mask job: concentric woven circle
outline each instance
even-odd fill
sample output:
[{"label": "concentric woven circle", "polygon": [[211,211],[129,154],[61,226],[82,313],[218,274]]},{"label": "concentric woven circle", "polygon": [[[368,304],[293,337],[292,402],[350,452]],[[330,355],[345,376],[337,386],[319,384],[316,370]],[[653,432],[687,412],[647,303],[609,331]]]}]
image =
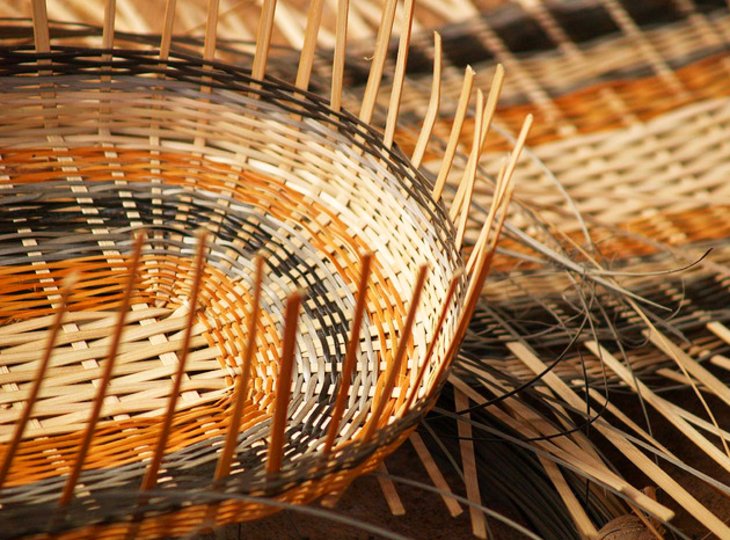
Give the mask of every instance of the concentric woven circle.
[{"label": "concentric woven circle", "polygon": [[[334,113],[318,98],[278,82],[252,80],[247,71],[179,55],[162,64],[152,53],[73,49],[39,56],[22,50],[0,52],[0,98],[4,105],[0,130],[0,374],[3,385],[0,436],[6,442],[22,410],[66,274],[81,272],[42,390],[2,494],[5,513],[20,533],[38,532],[48,525],[23,519],[53,507],[67,475],[105,362],[117,308],[123,294],[133,232],[141,230],[148,236],[117,363],[74,501],[56,528],[61,529],[181,506],[180,498],[140,502],[134,495],[154,446],[176,366],[190,300],[196,230],[207,229],[209,241],[189,357],[160,480],[160,489],[194,488],[209,484],[230,415],[234,381],[240,370],[252,300],[254,255],[263,254],[266,267],[251,390],[245,408],[229,489],[303,502],[343,484],[373,465],[412,425],[432,397],[454,335],[462,304],[460,291],[451,300],[442,329],[435,328],[451,281],[461,264],[447,216],[431,198],[429,185],[400,154],[383,148],[379,135],[346,113]],[[273,477],[264,474],[282,342],[283,314],[287,295],[300,288],[306,294],[301,313],[281,473]],[[362,253],[372,250],[375,255],[356,369],[335,455],[323,461],[321,450],[336,395],[355,302]],[[384,376],[399,342],[418,267],[428,262],[429,272],[402,367],[382,418],[371,418],[373,397],[383,390]],[[270,511],[251,502],[229,519],[250,519]],[[362,441],[363,427],[370,421],[380,426],[372,440]],[[413,386],[424,359],[428,362],[422,382]],[[402,408],[410,393],[417,395],[411,411]],[[425,351],[436,335],[435,353],[426,360]]]}]

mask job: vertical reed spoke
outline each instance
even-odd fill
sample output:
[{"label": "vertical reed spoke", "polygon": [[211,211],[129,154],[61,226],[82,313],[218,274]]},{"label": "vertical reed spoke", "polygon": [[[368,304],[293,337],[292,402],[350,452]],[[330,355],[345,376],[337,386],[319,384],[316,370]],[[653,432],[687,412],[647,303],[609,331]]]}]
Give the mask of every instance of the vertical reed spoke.
[{"label": "vertical reed spoke", "polygon": [[468,106],[470,100],[474,77],[475,73],[471,66],[467,66],[465,72],[460,95],[449,138],[432,192],[433,199],[438,202],[442,195],[447,179],[452,167]]},{"label": "vertical reed spoke", "polygon": [[383,145],[389,149],[392,145],[398,118],[405,75],[408,56],[408,50],[410,42],[414,8],[414,0],[405,0],[405,4],[403,9],[399,40],[399,46],[397,56],[393,82],[387,116],[385,131],[383,137]]},{"label": "vertical reed spoke", "polygon": [[330,102],[330,107],[335,111],[339,111],[341,107],[346,45],[349,5],[349,0],[338,0],[338,4],[336,24],[336,40],[333,61]]},{"label": "vertical reed spoke", "polygon": [[382,16],[376,39],[376,46],[372,61],[366,86],[362,99],[359,117],[364,123],[369,123],[372,117],[378,92],[380,87],[382,77],[394,20],[397,0],[385,0],[382,10]]},{"label": "vertical reed spoke", "polygon": [[46,4],[46,0],[32,0],[32,17],[34,33],[34,44],[37,52],[48,52],[50,49],[50,42],[47,11]]},{"label": "vertical reed spoke", "polygon": [[[449,310],[458,285],[463,275],[463,271],[457,271],[450,282],[446,297],[442,305],[438,320],[435,326],[434,331],[422,364],[419,370],[416,378],[412,385],[412,390],[403,408],[406,411],[410,410],[412,404],[417,395],[426,370],[428,367],[436,345],[443,329]],[[444,358],[441,362],[447,362],[449,358]]]},{"label": "vertical reed spoke", "polygon": [[[457,422],[462,465],[468,500],[477,506],[482,504],[477,471],[471,425],[468,411]],[[473,535],[478,538],[487,539],[487,529],[485,515],[475,506],[470,506],[469,511]],[[461,391],[455,390],[455,404],[456,410],[464,410],[469,408],[468,398]]]},{"label": "vertical reed spoke", "polygon": [[180,390],[185,372],[185,368],[188,357],[193,328],[197,314],[198,300],[205,262],[207,232],[203,228],[197,233],[198,243],[194,266],[194,274],[190,299],[190,303],[179,360],[172,387],[168,400],[166,411],[157,441],[152,460],[147,470],[140,489],[144,491],[151,489],[156,485],[160,467],[170,433]]},{"label": "vertical reed spoke", "polygon": [[217,43],[217,30],[219,10],[219,0],[208,0],[207,13],[203,54],[203,58],[206,60],[212,60],[215,58],[215,54]]},{"label": "vertical reed spoke", "polygon": [[273,22],[276,5],[276,0],[264,0],[257,30],[257,37],[255,54],[252,66],[252,76],[256,79],[262,80],[265,74],[271,40]]},{"label": "vertical reed spoke", "polygon": [[423,264],[419,268],[418,273],[405,323],[401,332],[396,352],[393,359],[386,372],[384,384],[382,391],[376,394],[373,399],[372,411],[369,422],[364,428],[364,440],[369,441],[379,423],[382,414],[389,399],[402,363],[405,358],[412,329],[428,270],[428,265]]},{"label": "vertical reed spoke", "polygon": [[272,474],[279,472],[283,457],[283,450],[288,408],[290,397],[293,365],[296,349],[296,339],[300,308],[303,296],[301,292],[295,292],[289,296],[286,307],[282,349],[279,372],[276,385],[276,391],[270,441],[266,467],[267,473]]},{"label": "vertical reed spoke", "polygon": [[304,90],[308,89],[316,48],[317,38],[321,20],[323,4],[324,0],[311,0],[308,12],[304,43],[301,50],[295,84],[296,87]]},{"label": "vertical reed spoke", "polygon": [[129,266],[125,290],[121,301],[120,310],[114,330],[108,358],[92,405],[92,411],[86,425],[78,451],[74,460],[71,472],[66,482],[59,502],[59,506],[66,506],[71,500],[91,444],[97,423],[103,406],[103,402],[109,385],[117,356],[126,319],[129,309],[139,269],[142,249],[146,236],[142,233],[138,233],[135,237],[132,255]]},{"label": "vertical reed spoke", "polygon": [[215,474],[215,481],[220,480],[229,474],[233,455],[238,438],[245,401],[247,397],[249,381],[251,374],[251,366],[256,346],[257,325],[260,313],[260,301],[262,289],[264,262],[263,257],[259,255],[254,260],[255,269],[252,310],[248,322],[246,342],[243,361],[241,367],[241,372],[236,382],[233,408],[227,431],[224,447],[219,457]]},{"label": "vertical reed spoke", "polygon": [[340,379],[340,384],[334,408],[331,417],[323,452],[326,456],[331,450],[339,430],[339,426],[347,401],[348,393],[355,368],[360,341],[360,331],[366,306],[367,285],[371,271],[372,253],[366,253],[361,256],[361,269],[357,295],[352,324],[344,362]]},{"label": "vertical reed spoke", "polygon": [[423,118],[422,126],[410,160],[415,168],[419,168],[421,164],[437,118],[440,105],[441,89],[442,47],[442,40],[439,32],[434,32],[434,55],[433,74],[431,92],[428,106]]},{"label": "vertical reed spoke", "polygon": [[176,4],[176,0],[166,0],[165,4],[164,19],[160,42],[160,54],[159,56],[161,60],[166,60],[169,56],[174,26]]}]

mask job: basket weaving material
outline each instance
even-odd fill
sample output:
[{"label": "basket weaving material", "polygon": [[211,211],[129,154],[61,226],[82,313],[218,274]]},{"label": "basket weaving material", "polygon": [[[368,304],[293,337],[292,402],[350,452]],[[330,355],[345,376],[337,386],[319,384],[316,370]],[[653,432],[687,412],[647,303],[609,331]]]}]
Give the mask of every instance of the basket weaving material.
[{"label": "basket weaving material", "polygon": [[[727,47],[730,16],[721,0],[443,1],[350,3],[342,104],[371,126],[383,125],[406,156],[425,151],[417,174],[396,149],[346,114],[329,112],[324,101],[284,85],[247,79],[247,71],[197,61],[198,54],[247,67],[261,49],[243,41],[265,35],[257,5],[196,0],[179,7],[170,62],[158,59],[156,49],[171,28],[161,6],[130,0],[120,3],[116,18],[79,2],[53,2],[51,32],[57,52],[31,60],[18,53],[40,46],[27,22],[7,21],[0,35],[10,47],[4,65],[15,84],[7,94],[20,105],[32,94],[33,106],[8,110],[7,141],[28,145],[3,149],[0,174],[13,173],[14,213],[8,221],[9,254],[28,266],[33,257],[57,259],[28,268],[24,280],[1,282],[9,297],[0,334],[21,342],[12,351],[39,354],[70,267],[86,269],[65,319],[90,333],[85,347],[112,333],[123,296],[133,233],[148,221],[142,266],[108,397],[71,504],[57,509],[66,474],[73,463],[88,409],[105,359],[84,360],[85,349],[54,355],[51,370],[62,382],[43,387],[2,493],[3,511],[16,534],[47,530],[73,538],[191,535],[205,526],[258,518],[284,505],[341,492],[356,475],[373,470],[422,417],[465,320],[477,309],[436,411],[410,439],[453,517],[461,510],[445,481],[433,475],[444,452],[461,465],[473,534],[484,539],[490,527],[479,510],[497,501],[530,530],[548,538],[603,538],[629,530],[658,537],[675,526],[691,534],[729,537],[727,503],[715,504],[706,492],[730,494],[726,422],[730,303],[727,287]],[[296,49],[272,49],[266,72],[323,96],[335,96],[341,2],[295,2],[278,2],[271,39]],[[483,253],[484,221],[502,188],[490,175],[505,165],[503,152],[527,134],[527,159],[509,161],[520,181],[485,288],[457,277],[457,293],[441,312],[445,289],[459,264],[455,246],[473,258]],[[139,482],[159,435],[194,285],[196,236],[201,227],[210,230],[197,321],[158,487],[140,495]],[[263,248],[269,262],[258,346],[233,474],[212,482],[234,403],[255,287],[253,254]],[[359,356],[361,364],[348,399],[339,448],[331,456],[320,450],[344,377],[342,363],[361,272],[360,251],[378,247]],[[290,290],[303,285],[310,290],[301,318],[282,469],[266,476],[274,430]],[[403,332],[418,264],[441,249],[441,225],[447,248],[434,300],[424,291],[413,331]],[[479,90],[496,78],[500,62],[508,72],[491,134],[475,153],[474,129],[485,121]],[[34,372],[13,366],[0,376],[11,397],[3,414],[7,434],[20,414]],[[408,335],[408,352],[382,416],[373,413],[402,334]],[[452,325],[438,337],[439,360],[422,358],[442,314]],[[467,63],[480,69],[469,89],[478,107],[461,106]],[[391,460],[377,479],[385,483],[414,471]],[[315,38],[323,48],[312,56],[312,79],[301,82],[301,68]],[[440,177],[448,169],[439,204],[431,203],[429,176]],[[35,193],[50,180],[87,191],[50,190],[47,201]],[[430,238],[415,250],[398,235],[405,229]],[[390,186],[399,196],[391,209],[376,197]],[[537,118],[534,130],[517,135],[524,113]],[[415,408],[403,407],[409,387],[421,389]],[[393,513],[399,499],[393,483],[383,492]],[[441,203],[457,218],[456,243]],[[11,16],[30,16],[30,3],[19,2]],[[386,43],[392,14],[400,40]],[[368,442],[369,416],[382,418]],[[378,66],[384,67],[382,85],[372,90]],[[438,24],[441,38],[419,28]],[[44,328],[22,327],[42,317]],[[90,44],[125,51],[87,50]],[[451,132],[461,113],[465,128]],[[64,229],[68,215],[80,229]],[[445,513],[438,525],[453,530]],[[155,182],[155,191],[132,189]],[[628,513],[633,526],[617,525]]]},{"label": "basket weaving material", "polygon": [[[23,408],[58,302],[61,283],[72,271],[80,273],[49,368],[2,493],[3,513],[15,534],[38,532],[48,525],[27,520],[27,516],[52,512],[73,461],[106,358],[127,275],[133,231],[145,231],[139,274],[113,374],[73,502],[53,530],[172,509],[182,502],[171,497],[141,505],[135,492],[155,445],[179,358],[195,272],[196,230],[207,229],[209,236],[187,363],[163,464],[160,488],[197,487],[210,472],[229,422],[235,379],[239,378],[252,302],[255,253],[267,260],[252,375],[236,452],[237,471],[227,483],[238,492],[257,493],[299,503],[345,486],[355,476],[375,466],[399,442],[431,400],[449,357],[462,304],[461,285],[450,299],[445,296],[461,264],[447,215],[431,198],[425,179],[399,154],[385,149],[378,135],[346,113],[332,113],[320,99],[282,83],[254,81],[247,71],[173,55],[166,63],[148,52],[87,50],[40,55],[20,50],[1,53],[0,98],[4,106],[0,131],[1,179],[0,244],[3,280],[0,289],[0,360],[3,386],[0,436],[7,442]],[[275,476],[265,474],[276,397],[286,298],[298,288],[306,291],[299,320],[282,466]],[[373,250],[374,256],[355,374],[333,454],[327,460],[321,451],[338,388],[360,273],[360,253]],[[138,524],[146,535],[181,534],[208,516],[204,505],[199,516]],[[255,518],[273,509],[251,502],[231,504],[215,513],[217,522]],[[430,265],[415,320],[408,334],[403,329],[417,272],[424,263]],[[407,339],[406,360],[395,365],[394,352],[399,341]],[[374,396],[387,400],[381,417],[373,417]],[[397,368],[392,394],[385,380]],[[402,407],[412,394],[415,398],[407,411]]]}]

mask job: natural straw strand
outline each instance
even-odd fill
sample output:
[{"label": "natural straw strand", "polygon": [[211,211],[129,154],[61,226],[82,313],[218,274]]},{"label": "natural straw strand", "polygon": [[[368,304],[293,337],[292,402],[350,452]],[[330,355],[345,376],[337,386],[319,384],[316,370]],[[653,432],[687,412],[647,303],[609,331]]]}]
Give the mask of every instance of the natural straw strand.
[{"label": "natural straw strand", "polygon": [[270,441],[266,467],[267,473],[272,474],[279,472],[283,457],[283,450],[287,416],[290,397],[294,359],[296,351],[296,341],[299,313],[303,295],[298,291],[289,296],[286,307],[282,347],[279,370],[277,381]]},{"label": "natural straw strand", "polygon": [[0,473],[0,490],[3,487],[19,444],[31,415],[42,384],[44,382],[63,319],[67,311],[69,297],[73,288],[78,280],[78,274],[70,273],[64,280],[61,290],[61,299],[53,318],[41,361],[33,377],[33,382],[30,392],[26,399],[26,405],[20,418],[16,424],[12,439],[6,449]]},{"label": "natural straw strand", "polygon": [[257,324],[260,316],[260,302],[262,289],[264,262],[263,256],[259,255],[254,260],[255,271],[252,308],[248,321],[246,343],[241,371],[237,379],[233,406],[226,436],[224,447],[220,454],[215,473],[215,480],[220,480],[229,474],[232,460],[240,428],[244,405],[248,392],[249,380],[251,376],[251,367],[256,345]]},{"label": "natural straw strand", "polygon": [[132,256],[129,265],[126,286],[119,310],[118,318],[114,330],[109,352],[92,406],[92,410],[88,420],[70,473],[65,484],[59,503],[60,506],[66,506],[72,499],[75,487],[84,464],[103,405],[104,400],[111,378],[117,356],[126,319],[129,309],[138,273],[142,249],[146,236],[142,233],[137,233],[134,242]]},{"label": "natural straw strand", "polygon": [[159,433],[153,456],[142,482],[140,489],[144,491],[151,489],[156,485],[159,471],[167,444],[181,387],[189,352],[193,328],[197,315],[198,298],[204,271],[207,233],[205,229],[201,229],[196,236],[198,244],[194,265],[194,272],[186,324],[176,372],[168,399],[167,407]]},{"label": "natural straw strand", "polygon": [[360,330],[366,307],[367,285],[371,270],[372,253],[366,253],[361,256],[360,273],[357,295],[346,353],[342,368],[342,372],[339,383],[339,388],[334,408],[331,415],[326,439],[323,451],[323,455],[328,455],[338,434],[340,421],[346,405],[349,388],[356,366],[357,357],[360,341]]}]

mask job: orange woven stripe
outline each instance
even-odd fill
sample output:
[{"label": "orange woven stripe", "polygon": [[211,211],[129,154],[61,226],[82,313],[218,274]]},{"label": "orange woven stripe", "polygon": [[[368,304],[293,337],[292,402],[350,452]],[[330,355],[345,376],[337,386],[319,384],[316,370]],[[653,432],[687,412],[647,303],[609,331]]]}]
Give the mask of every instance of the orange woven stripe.
[{"label": "orange woven stripe", "polygon": [[[65,177],[66,173],[61,170],[57,157],[73,157],[73,164],[83,170],[86,179],[92,181],[112,181],[111,171],[122,172],[126,181],[148,182],[153,178],[163,177],[165,184],[191,186],[226,195],[282,220],[295,218],[312,236],[312,245],[328,257],[346,283],[357,284],[358,270],[357,266],[342,264],[355,254],[370,249],[361,239],[351,237],[346,224],[332,211],[322,206],[315,211],[327,216],[330,222],[323,227],[307,216],[317,215],[311,207],[312,201],[302,194],[287,187],[282,181],[249,172],[239,172],[224,164],[179,153],[165,152],[152,156],[148,151],[117,149],[115,159],[97,147],[80,147],[65,151],[42,149],[8,150],[2,157],[13,183],[37,183]],[[403,319],[406,310],[398,293],[390,279],[382,274],[382,269],[376,258],[373,265],[373,279],[387,292],[386,297],[395,301],[394,306],[369,293],[368,302],[371,317],[377,324],[381,344],[386,345],[389,336],[397,335],[396,321]],[[384,346],[382,352],[389,361],[393,351]],[[292,214],[292,208],[307,209],[307,214]],[[153,164],[161,173],[152,173]],[[343,244],[348,246],[347,251],[340,248]]]},{"label": "orange woven stripe", "polygon": [[[361,239],[350,236],[346,225],[328,208],[315,208],[328,218],[326,227],[295,213],[307,208],[308,216],[316,215],[311,200],[276,180],[252,173],[242,173],[222,164],[170,152],[152,156],[146,151],[116,149],[116,158],[96,147],[57,151],[46,149],[11,150],[3,154],[3,160],[13,184],[63,181],[66,176],[58,157],[71,157],[87,181],[112,181],[111,170],[124,172],[124,181],[148,182],[154,177],[163,178],[166,185],[185,185],[223,194],[284,220],[294,217],[310,233],[312,245],[328,257],[346,283],[356,284],[360,269],[351,262],[358,252],[368,249]],[[57,287],[70,270],[80,270],[85,274],[71,298],[71,311],[109,311],[118,307],[126,268],[124,255],[79,258],[51,263],[0,268],[0,275],[14,278],[0,280],[0,323],[50,314],[53,309],[43,287]],[[139,460],[142,449],[151,447],[158,433],[155,419],[136,417],[100,426],[86,463],[85,469],[111,467]],[[7,485],[23,484],[65,473],[78,441],[79,433],[74,432],[21,443]],[[181,292],[173,290],[189,280],[191,261],[160,255],[144,257],[140,285],[135,301],[155,305],[156,300],[173,298]],[[393,284],[375,261],[372,278],[386,294],[377,296],[373,288],[368,295],[368,314],[379,335],[383,360],[390,361],[399,321],[405,316],[405,307]],[[227,397],[217,403],[200,405],[176,415],[168,453],[210,437],[211,433],[225,428]],[[213,268],[206,268],[205,288],[201,300],[203,307],[224,313],[232,296],[245,312],[250,299],[238,295],[229,278]],[[255,407],[247,406],[245,424],[252,425],[262,420],[273,398],[272,378],[254,377],[253,386]],[[265,313],[260,322],[260,335],[270,336],[262,341],[263,357],[278,358],[279,340],[271,316]],[[208,327],[205,337],[211,347],[236,338],[236,330],[230,326],[224,329]],[[235,364],[235,356],[229,354],[219,357],[222,364]],[[410,378],[407,374],[399,382],[403,392]],[[275,374],[278,366],[272,361],[267,368]],[[159,173],[152,174],[153,160]]]},{"label": "orange woven stripe", "polygon": [[[636,79],[616,80],[600,83],[555,98],[552,102],[563,117],[557,121],[547,117],[542,110],[530,103],[499,108],[496,114],[496,121],[506,126],[513,133],[518,133],[527,113],[534,114],[535,120],[527,140],[528,145],[535,146],[567,137],[566,126],[575,126],[577,133],[584,134],[616,129],[626,125],[627,113],[633,114],[639,121],[646,121],[686,105],[703,100],[730,96],[730,76],[724,65],[728,55],[721,53],[675,70],[676,77],[686,90],[685,95],[678,95],[666,86],[660,77],[654,76]],[[406,153],[411,155],[419,132],[402,129],[396,134],[396,140]],[[513,145],[500,136],[493,133],[486,138],[485,151],[510,151]],[[474,126],[473,118],[467,118],[464,123],[461,139],[462,144],[467,148],[471,143]],[[448,138],[451,126],[450,119],[437,121],[433,132],[444,139]],[[604,96],[607,90],[612,91],[626,107],[624,112],[608,106]],[[439,155],[431,152],[428,157],[433,160]]]}]

